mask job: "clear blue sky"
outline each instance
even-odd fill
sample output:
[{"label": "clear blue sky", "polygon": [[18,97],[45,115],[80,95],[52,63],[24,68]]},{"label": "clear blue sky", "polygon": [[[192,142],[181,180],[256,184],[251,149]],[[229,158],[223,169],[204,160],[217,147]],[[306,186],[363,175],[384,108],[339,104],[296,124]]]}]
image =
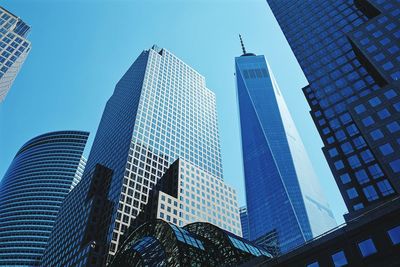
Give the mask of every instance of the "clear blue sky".
[{"label": "clear blue sky", "polygon": [[343,222],[342,215],[347,211],[321,150],[322,143],[309,113],[309,108],[301,89],[307,82],[291,50],[265,0],[242,0],[106,1],[83,0],[79,1],[27,0],[4,0],[1,4],[33,27],[29,37],[32,42],[32,50],[7,97],[0,107],[0,179],[4,174],[15,154],[22,144],[31,138],[48,131],[72,129],[89,131],[91,135],[85,154],[87,156],[107,99],[111,96],[115,84],[142,50],[147,49],[154,44],[169,50],[205,76],[208,87],[216,93],[225,180],[238,190],[240,205],[245,203],[243,176],[234,74],[234,57],[242,54],[237,34],[243,35],[247,50],[267,57],[301,135],[338,223]]}]

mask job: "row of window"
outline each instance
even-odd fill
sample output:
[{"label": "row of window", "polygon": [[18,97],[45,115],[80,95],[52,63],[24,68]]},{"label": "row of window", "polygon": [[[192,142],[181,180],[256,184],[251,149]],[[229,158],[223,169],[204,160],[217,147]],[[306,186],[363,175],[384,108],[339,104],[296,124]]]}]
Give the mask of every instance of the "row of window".
[{"label": "row of window", "polygon": [[[379,252],[378,251],[372,238],[369,238],[364,240],[357,243],[358,249],[362,258],[366,258]],[[340,250],[331,255],[331,260],[335,267],[339,267],[346,266],[349,264],[346,254],[343,250]],[[390,240],[393,245],[400,245],[400,225],[387,231],[388,236]],[[306,265],[306,267],[320,267],[318,261],[316,261]]]}]

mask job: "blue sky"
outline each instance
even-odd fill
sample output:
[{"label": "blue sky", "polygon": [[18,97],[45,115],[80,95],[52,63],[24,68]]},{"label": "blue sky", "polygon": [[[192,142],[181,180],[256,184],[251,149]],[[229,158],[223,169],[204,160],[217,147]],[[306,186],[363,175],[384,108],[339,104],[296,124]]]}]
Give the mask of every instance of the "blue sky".
[{"label": "blue sky", "polygon": [[322,143],[309,113],[309,108],[301,89],[307,82],[291,50],[265,0],[235,0],[115,1],[73,0],[69,1],[35,0],[4,0],[1,5],[19,16],[32,27],[29,38],[32,42],[32,50],[6,99],[0,106],[0,178],[4,175],[16,152],[27,140],[45,132],[59,130],[85,130],[92,133],[84,156],[87,156],[106,102],[111,95],[116,83],[140,52],[156,44],[169,50],[206,77],[207,87],[216,92],[225,181],[237,189],[240,205],[245,202],[239,126],[234,77],[234,57],[242,54],[237,34],[241,33],[248,51],[265,55],[268,60],[305,145],[338,223],[343,222],[342,215],[347,211],[321,150]]}]

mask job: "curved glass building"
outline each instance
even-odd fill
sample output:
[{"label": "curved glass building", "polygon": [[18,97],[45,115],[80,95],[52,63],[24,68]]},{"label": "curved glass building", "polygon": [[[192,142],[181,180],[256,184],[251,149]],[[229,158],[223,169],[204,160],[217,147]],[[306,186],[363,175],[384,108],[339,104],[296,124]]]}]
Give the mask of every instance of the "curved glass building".
[{"label": "curved glass building", "polygon": [[0,266],[38,266],[59,209],[65,197],[76,183],[80,180],[83,169],[85,165],[85,160],[82,155],[89,133],[78,131],[61,131],[43,134],[32,139],[22,146],[17,153],[5,175],[0,183]]}]

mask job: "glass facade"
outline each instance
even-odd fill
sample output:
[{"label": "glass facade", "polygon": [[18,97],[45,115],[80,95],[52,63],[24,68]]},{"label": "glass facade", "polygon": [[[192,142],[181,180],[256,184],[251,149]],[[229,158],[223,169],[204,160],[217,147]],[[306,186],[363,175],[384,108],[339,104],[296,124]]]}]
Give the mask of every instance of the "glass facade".
[{"label": "glass facade", "polygon": [[311,107],[311,114],[324,143],[323,150],[333,173],[344,200],[350,213],[344,217],[351,218],[368,208],[375,206],[398,194],[400,188],[399,169],[400,155],[394,151],[400,151],[400,114],[399,110],[400,96],[399,82],[400,76],[400,26],[399,22],[400,2],[395,0],[343,0],[337,1],[267,0],[285,35],[309,83],[303,90]]},{"label": "glass facade", "polygon": [[235,58],[236,67],[237,93],[239,106],[242,142],[246,195],[250,240],[262,239],[273,232],[277,233],[279,247],[281,252],[285,252],[334,227],[336,224],[331,211],[321,191],[318,180],[311,165],[302,142],[290,115],[283,98],[270,69],[264,57],[248,53]]},{"label": "glass facade", "polygon": [[[84,257],[78,258],[77,253],[81,256],[91,250],[90,246],[81,246],[82,236],[80,232],[87,224],[89,214],[78,207],[91,204],[85,202],[91,178],[88,174],[98,163],[114,171],[108,197],[114,206],[111,216],[111,222],[108,228],[107,240],[109,247],[109,254],[113,255],[117,249],[120,238],[147,202],[149,191],[172,163],[179,157],[219,179],[223,179],[215,99],[214,93],[206,87],[204,77],[168,51],[154,46],[150,49],[142,52],[133,64],[117,84],[113,94],[107,103],[88,159],[86,170],[81,182],[71,191],[69,205],[64,205],[43,260],[43,266],[71,265],[80,266],[87,264],[88,259]],[[69,219],[74,217],[74,223]]]},{"label": "glass facade", "polygon": [[17,17],[5,9],[0,6],[0,102],[2,102],[6,96],[29,52],[32,44],[26,39],[29,31],[30,27]]},{"label": "glass facade", "polygon": [[81,175],[81,170],[86,166],[82,154],[89,134],[85,132],[71,131],[61,131],[44,134],[32,139],[22,146],[16,155],[0,184],[0,266],[38,266],[44,251],[62,202],[71,189],[74,183],[79,182]]},{"label": "glass facade", "polygon": [[247,209],[244,205],[244,207],[241,207],[239,211],[240,213],[240,218],[242,233],[243,238],[247,240],[249,240],[249,229],[248,214]]},{"label": "glass facade", "polygon": [[110,265],[115,267],[120,266],[236,266],[249,260],[258,257],[271,258],[271,254],[262,248],[253,244],[250,242],[208,223],[197,222],[183,227],[179,227],[161,220],[155,220],[143,224],[133,232],[129,234],[127,238],[121,245]]}]

